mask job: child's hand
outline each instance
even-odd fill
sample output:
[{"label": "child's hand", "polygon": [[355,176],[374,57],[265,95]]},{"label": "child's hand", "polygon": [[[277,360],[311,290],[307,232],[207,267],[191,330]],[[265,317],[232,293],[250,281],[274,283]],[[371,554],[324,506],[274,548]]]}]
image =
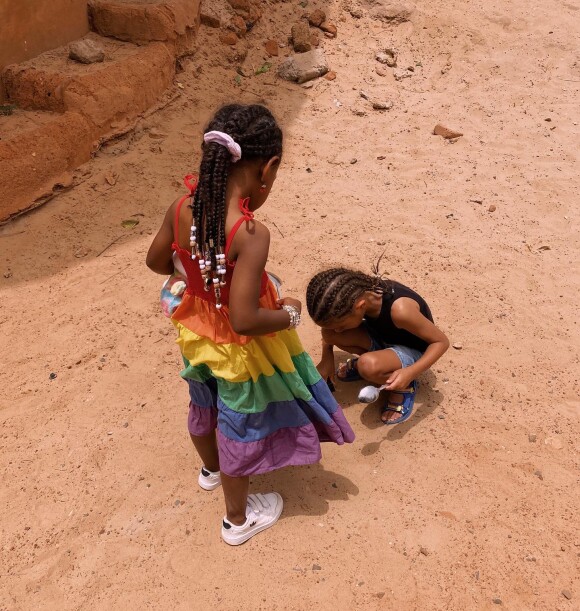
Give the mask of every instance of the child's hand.
[{"label": "child's hand", "polygon": [[389,391],[400,391],[408,388],[415,377],[412,371],[408,368],[402,368],[391,373],[384,386],[385,389]]},{"label": "child's hand", "polygon": [[320,362],[316,367],[324,381],[329,379],[334,382],[336,381],[335,372],[335,365],[333,356],[328,357],[324,355]]},{"label": "child's hand", "polygon": [[300,314],[302,310],[302,305],[300,301],[296,299],[289,297],[288,297],[277,300],[277,304],[281,307],[285,305],[293,306],[297,309]]}]

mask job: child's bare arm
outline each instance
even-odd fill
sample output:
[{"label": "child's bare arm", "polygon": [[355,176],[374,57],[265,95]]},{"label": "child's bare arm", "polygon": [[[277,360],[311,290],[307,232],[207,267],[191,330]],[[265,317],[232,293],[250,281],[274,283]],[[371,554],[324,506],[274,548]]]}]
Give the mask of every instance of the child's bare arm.
[{"label": "child's bare arm", "polygon": [[445,334],[420,312],[418,303],[412,299],[403,297],[396,300],[393,304],[391,311],[391,317],[396,326],[409,332],[427,342],[428,346],[422,357],[409,367],[394,371],[387,381],[387,390],[400,390],[408,387],[412,380],[432,366],[447,350],[449,346],[449,340]]},{"label": "child's bare arm", "polygon": [[164,218],[163,222],[148,251],[146,259],[146,264],[150,269],[156,273],[164,275],[169,275],[173,273],[174,269],[172,257],[172,246],[174,235],[173,225],[175,212],[178,199],[169,208]]},{"label": "child's bare arm", "polygon": [[[260,288],[269,250],[270,236],[268,229],[259,222],[253,221],[248,227],[244,226],[237,232],[232,249],[236,254],[236,263],[230,290],[229,304],[231,325],[236,333],[251,336],[268,334],[288,328],[290,321],[290,315],[284,310],[272,310],[259,307]],[[299,307],[299,302],[295,300],[288,300]]]}]

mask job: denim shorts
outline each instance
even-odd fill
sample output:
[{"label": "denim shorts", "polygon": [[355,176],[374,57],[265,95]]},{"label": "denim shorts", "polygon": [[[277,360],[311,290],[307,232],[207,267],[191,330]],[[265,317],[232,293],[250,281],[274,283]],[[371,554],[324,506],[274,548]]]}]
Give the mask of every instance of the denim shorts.
[{"label": "denim shorts", "polygon": [[424,353],[416,349],[406,346],[389,344],[379,337],[363,322],[363,325],[371,340],[371,345],[370,352],[388,349],[393,351],[398,357],[401,363],[402,368],[408,367],[412,365],[422,357]]}]

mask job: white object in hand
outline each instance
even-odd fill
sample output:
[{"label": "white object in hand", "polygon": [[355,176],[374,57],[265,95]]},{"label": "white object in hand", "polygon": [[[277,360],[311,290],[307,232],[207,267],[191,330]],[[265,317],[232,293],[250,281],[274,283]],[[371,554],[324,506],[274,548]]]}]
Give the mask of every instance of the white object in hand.
[{"label": "white object in hand", "polygon": [[385,388],[385,385],[377,388],[377,387],[369,385],[370,386],[363,387],[360,391],[358,397],[359,402],[364,403],[372,403],[376,401],[379,397],[380,391]]},{"label": "white object in hand", "polygon": [[173,296],[179,296],[183,294],[186,288],[186,283],[183,281],[177,281],[171,286],[170,291]]}]

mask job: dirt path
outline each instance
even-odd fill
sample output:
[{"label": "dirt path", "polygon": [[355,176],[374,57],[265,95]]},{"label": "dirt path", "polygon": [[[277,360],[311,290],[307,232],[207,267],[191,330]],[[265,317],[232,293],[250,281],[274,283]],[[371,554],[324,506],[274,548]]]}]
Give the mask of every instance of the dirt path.
[{"label": "dirt path", "polygon": [[[493,609],[501,603],[508,609],[575,609],[580,599],[579,487],[578,296],[579,277],[578,168],[580,63],[578,1],[421,1],[412,23],[391,27],[365,17],[356,20],[335,1],[325,7],[339,27],[338,39],[322,41],[337,80],[305,89],[276,80],[272,72],[235,82],[235,66],[224,67],[214,31],[202,29],[202,51],[183,68],[179,100],[145,121],[133,137],[107,146],[85,169],[86,182],[0,231],[1,433],[1,609]],[[285,125],[285,159],[275,191],[260,217],[272,228],[271,270],[283,277],[287,293],[302,297],[309,276],[323,266],[342,262],[365,268],[386,248],[387,272],[425,294],[440,325],[462,349],[453,350],[424,377],[415,417],[389,430],[379,425],[375,407],[356,404],[356,389],[342,387],[337,394],[358,437],[352,447],[325,447],[323,464],[254,478],[253,490],[279,489],[286,503],[280,524],[239,549],[229,548],[219,540],[222,495],[202,492],[194,482],[198,467],[186,431],[186,388],[177,375],[180,365],[170,326],[158,310],[159,279],[144,268],[144,254],[168,204],[181,192],[179,177],[197,167],[200,129],[218,104],[233,99],[267,101]],[[276,4],[251,34],[246,69],[263,64],[262,41],[273,35],[283,40],[297,4]],[[414,75],[399,82],[376,74],[375,50],[392,44],[400,50],[399,66],[414,66]],[[394,103],[393,110],[356,116],[361,90]],[[454,144],[430,133],[439,121],[466,134]],[[300,331],[307,348],[318,356],[318,334],[309,320]],[[133,230],[120,226],[129,217],[140,221]]]}]

